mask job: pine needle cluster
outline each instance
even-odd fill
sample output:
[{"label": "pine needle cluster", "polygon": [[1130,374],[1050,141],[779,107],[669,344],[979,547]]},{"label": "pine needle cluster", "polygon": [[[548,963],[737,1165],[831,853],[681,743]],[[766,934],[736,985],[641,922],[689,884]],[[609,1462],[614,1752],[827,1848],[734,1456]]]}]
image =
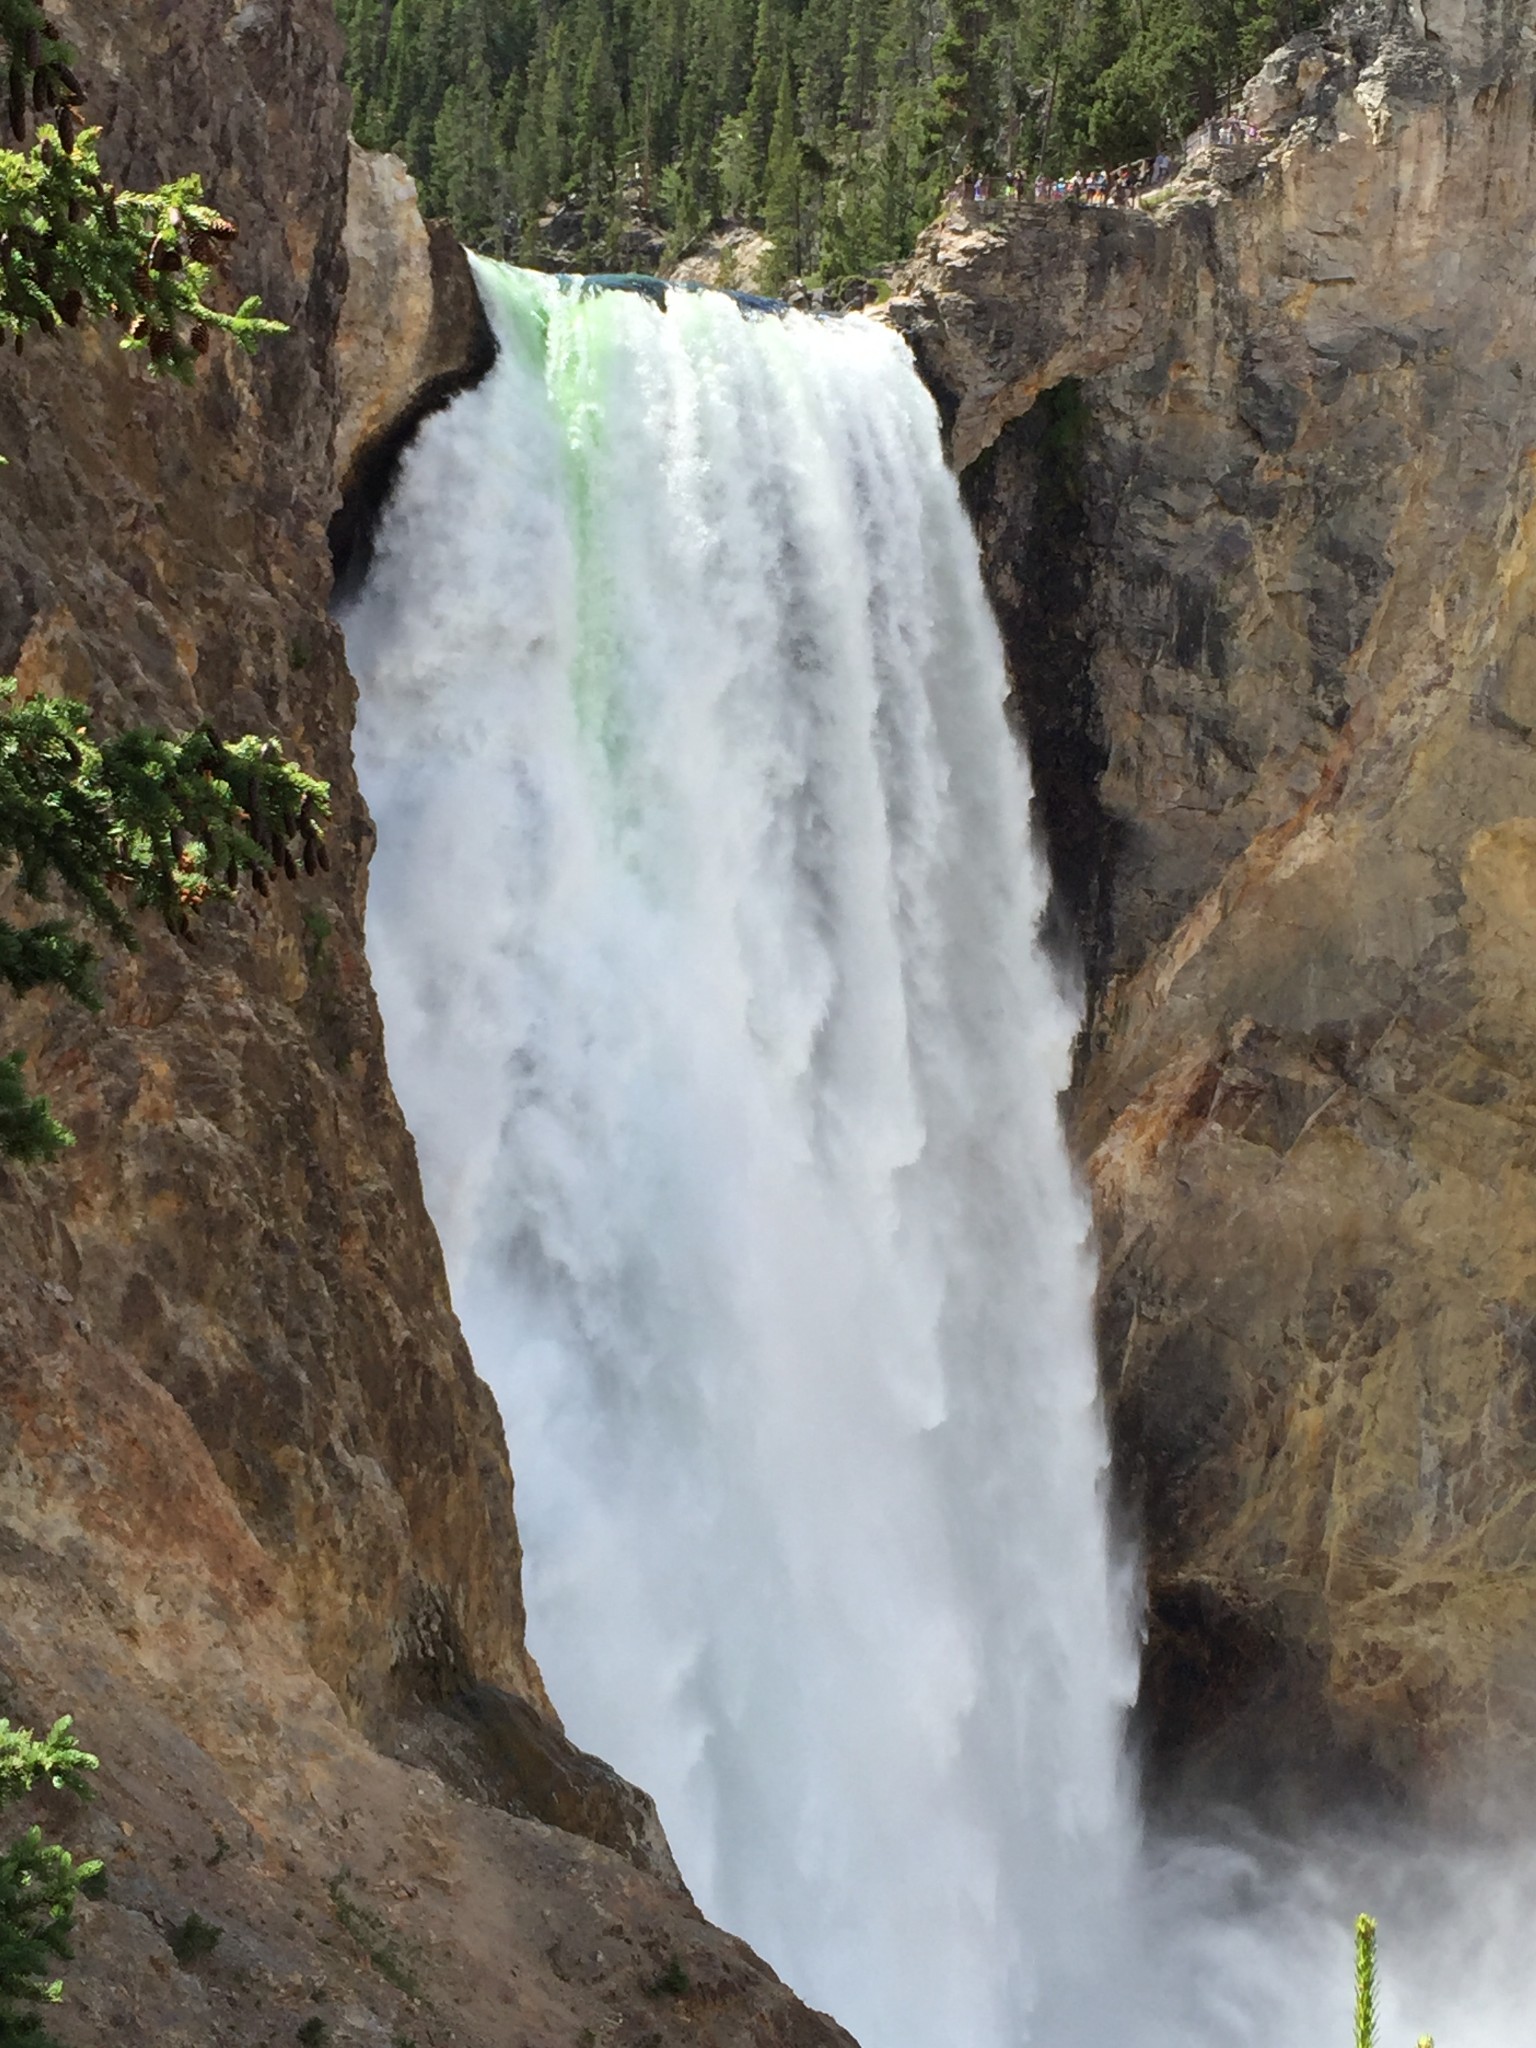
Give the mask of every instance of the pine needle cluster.
[{"label": "pine needle cluster", "polygon": [[[100,1861],[77,1862],[61,1845],[46,1843],[36,1824],[0,1852],[0,2048],[57,2048],[36,2008],[59,2003],[64,1990],[55,1965],[73,1959],[71,1939],[76,1901],[80,1895],[98,1896],[105,1886]],[[41,1784],[89,1797],[86,1774],[97,1769],[98,1759],[82,1750],[71,1735],[71,1718],[64,1717],[42,1738],[0,1719],[0,1809],[16,1803]]]},{"label": "pine needle cluster", "polygon": [[228,312],[210,303],[237,227],[202,201],[200,179],[190,175],[151,192],[119,192],[103,175],[96,150],[97,130],[80,127],[77,110],[86,99],[69,49],[35,0],[0,0],[0,39],[9,58],[7,113],[12,140],[24,145],[37,122],[32,146],[0,151],[0,339],[9,338],[20,353],[26,336],[92,320],[113,320],[125,330],[121,347],[145,354],[151,369],[189,380],[214,331],[226,332],[248,352],[265,336],[285,331],[281,323],[262,318],[255,296]]},{"label": "pine needle cluster", "polygon": [[[274,878],[316,873],[330,865],[322,831],[329,804],[327,786],[285,759],[277,742],[248,736],[226,742],[207,724],[182,737],[142,728],[99,742],[93,738],[85,706],[65,698],[16,699],[14,682],[0,680],[0,870],[14,865],[21,891],[40,904],[59,892],[116,942],[136,947],[132,909],[156,912],[170,931],[190,941],[194,914],[212,900],[233,896],[244,877],[263,896]],[[100,1009],[94,947],[65,919],[51,917],[24,924],[0,918],[0,982],[15,995],[54,987],[90,1009]],[[41,1098],[28,1094],[18,1053],[0,1060],[0,1154],[25,1164],[54,1157],[71,1139]]]}]

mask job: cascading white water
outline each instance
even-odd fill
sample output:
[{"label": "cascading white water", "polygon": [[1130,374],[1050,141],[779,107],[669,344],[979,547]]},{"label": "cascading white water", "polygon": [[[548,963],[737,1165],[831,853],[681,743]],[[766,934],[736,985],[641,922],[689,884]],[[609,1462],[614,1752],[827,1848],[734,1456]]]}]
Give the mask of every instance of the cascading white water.
[{"label": "cascading white water", "polygon": [[348,644],[363,686],[358,764],[380,826],[369,930],[392,1062],[475,1359],[501,1400],[518,1478],[533,1646],[572,1733],[651,1791],[699,1901],[875,2048],[1007,2048],[1095,1977],[1089,1914],[1114,1892],[1132,1834],[1118,1774],[1120,1719],[1133,1682],[1128,1603],[1106,1548],[1083,1206],[1072,1184],[1056,1116],[1075,1019],[1034,939],[1044,885],[1028,840],[1026,776],[1004,724],[1002,657],[933,411],[900,341],[869,322],[747,316],[727,296],[565,292],[552,280],[481,266],[503,354],[491,378],[429,427],[411,453]]},{"label": "cascading white water", "polygon": [[1027,839],[1024,773],[1003,721],[1001,657],[931,408],[898,341],[863,319],[748,318],[722,295],[566,294],[551,280],[480,266],[503,354],[490,379],[425,428],[408,458],[367,589],[345,622],[362,693],[358,764],[379,824],[369,935],[392,1061],[468,1335],[507,1419],[526,1547],[531,1639],[573,1735],[651,1790],[699,1902],[874,2048],[1281,2048],[1348,2035],[1350,1919],[1362,1905],[1383,1912],[1387,2044],[1434,2025],[1443,2048],[1516,2048],[1530,2033],[1530,1858],[1346,1836],[1295,1850],[1138,1843],[1118,1746],[1133,1675],[1131,1600],[1105,1538],[1083,1213],[1055,1119],[1074,1018],[1034,942],[1043,883]]}]

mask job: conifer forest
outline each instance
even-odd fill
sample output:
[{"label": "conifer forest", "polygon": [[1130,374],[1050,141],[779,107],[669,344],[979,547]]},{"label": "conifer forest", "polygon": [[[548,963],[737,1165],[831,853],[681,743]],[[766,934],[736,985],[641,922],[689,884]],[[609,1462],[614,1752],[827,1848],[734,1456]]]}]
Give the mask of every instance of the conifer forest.
[{"label": "conifer forest", "polygon": [[1217,110],[1272,46],[1319,17],[1313,0],[769,0],[337,0],[348,37],[358,139],[402,154],[420,183],[425,211],[448,216],[469,245],[530,263],[549,262],[548,222],[559,212],[575,227],[562,239],[560,268],[626,268],[626,233],[640,220],[660,230],[671,259],[719,222],[751,223],[772,237],[772,283],[796,276],[828,282],[865,275],[905,255],[946,189],[962,174],[1053,171],[1142,158]]}]

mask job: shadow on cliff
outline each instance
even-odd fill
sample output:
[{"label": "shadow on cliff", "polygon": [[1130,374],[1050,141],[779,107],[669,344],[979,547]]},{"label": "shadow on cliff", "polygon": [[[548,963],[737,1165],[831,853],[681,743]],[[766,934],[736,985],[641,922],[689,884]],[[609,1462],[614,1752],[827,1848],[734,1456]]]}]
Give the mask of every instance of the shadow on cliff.
[{"label": "shadow on cliff", "polygon": [[1109,939],[1109,888],[1123,834],[1099,796],[1109,756],[1092,680],[1092,544],[1084,449],[1091,421],[1082,381],[1074,376],[1042,392],[1030,410],[1011,422],[961,477],[961,490],[980,542],[990,596],[1007,649],[1011,689],[1007,707],[1011,723],[1028,749],[1033,783],[1032,819],[1047,859],[1051,886],[1045,937],[1058,963],[1085,974],[1090,991],[1101,983]]},{"label": "shadow on cliff", "polygon": [[475,1670],[471,1650],[446,1601],[425,1594],[417,1603],[408,1629],[397,1633],[390,1712],[376,1718],[369,1732],[378,1747],[402,1763],[431,1770],[454,1791],[479,1803],[577,1835],[614,1851],[638,1869],[687,1895],[652,1799],[601,1759],[572,1744],[554,1714],[539,1703],[484,1680]]}]

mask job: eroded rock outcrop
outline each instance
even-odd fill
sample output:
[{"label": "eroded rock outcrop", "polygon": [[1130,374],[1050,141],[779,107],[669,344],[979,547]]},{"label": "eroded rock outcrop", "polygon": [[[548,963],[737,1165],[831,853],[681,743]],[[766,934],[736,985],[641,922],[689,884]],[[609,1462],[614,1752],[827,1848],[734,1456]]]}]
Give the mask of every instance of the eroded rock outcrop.
[{"label": "eroded rock outcrop", "polygon": [[446,221],[422,221],[414,181],[398,157],[362,149],[350,144],[344,241],[348,278],[336,339],[340,408],[336,429],[335,460],[341,502],[329,523],[329,538],[338,591],[344,594],[359,585],[371,561],[373,528],[390,493],[402,453],[423,421],[485,375],[496,360],[496,343],[472,276],[470,261]]},{"label": "eroded rock outcrop", "polygon": [[[334,790],[331,873],[210,912],[189,949],[159,930],[106,962],[102,1018],[34,999],[7,1009],[8,1030],[79,1143],[48,1171],[0,1173],[0,1710],[37,1723],[69,1708],[105,1762],[96,1806],[49,1817],[107,1857],[113,1892],[90,1909],[60,2035],[184,2048],[285,2039],[316,2018],[338,2044],[711,2040],[815,2048],[847,2037],[802,2008],[750,1952],[704,1924],[677,1885],[648,1801],[564,1740],[525,1645],[511,1479],[498,1416],[465,1351],[389,1078],[360,938],[371,829],[351,768],[354,691],[328,614],[348,152],[339,38],[328,0],[178,0],[134,10],[75,0],[51,9],[80,48],[109,174],[137,186],[194,168],[241,226],[231,282],[292,328],[252,361],[217,339],[193,391],[155,383],[103,333],[37,340],[0,372],[0,664],[29,688],[85,696],[109,729],[139,720],[275,733]],[[213,1954],[182,1968],[167,1937],[193,1911],[225,1930]]]},{"label": "eroded rock outcrop", "polygon": [[1075,1127],[1095,1190],[1103,1248],[1102,1349],[1122,1473],[1144,1523],[1152,1583],[1148,1740],[1180,1779],[1279,1774],[1440,1787],[1478,1758],[1536,1756],[1536,1186],[1532,1179],[1536,1013],[1536,360],[1531,343],[1536,149],[1531,30],[1515,5],[1366,10],[1277,54],[1249,94],[1270,146],[1177,185],[1151,218],[1028,207],[990,221],[957,213],[929,236],[891,316],[910,337],[947,418],[1013,657],[1016,714],[1033,739],[1042,822],[1092,986]]}]

